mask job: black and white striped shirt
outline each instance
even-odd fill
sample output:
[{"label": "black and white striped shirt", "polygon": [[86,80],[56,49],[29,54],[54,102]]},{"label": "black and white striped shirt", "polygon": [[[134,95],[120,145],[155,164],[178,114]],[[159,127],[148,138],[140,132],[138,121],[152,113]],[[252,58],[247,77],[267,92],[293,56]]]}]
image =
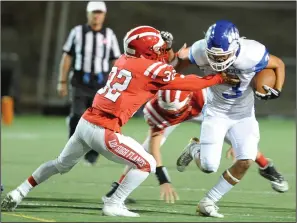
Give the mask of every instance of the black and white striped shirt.
[{"label": "black and white striped shirt", "polygon": [[88,24],[80,25],[73,28],[70,33],[66,42],[63,47],[63,51],[73,57],[73,67],[74,71],[78,71],[82,73],[90,73],[96,75],[101,73],[105,73],[109,72],[109,64],[110,60],[117,59],[121,54],[118,42],[115,34],[111,28],[104,27],[99,31],[93,31]]}]

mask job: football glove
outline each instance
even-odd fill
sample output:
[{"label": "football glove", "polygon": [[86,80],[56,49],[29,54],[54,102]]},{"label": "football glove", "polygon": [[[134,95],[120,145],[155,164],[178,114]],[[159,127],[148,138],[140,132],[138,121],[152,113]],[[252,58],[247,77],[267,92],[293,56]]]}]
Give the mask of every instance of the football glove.
[{"label": "football glove", "polygon": [[266,85],[263,85],[263,89],[268,93],[261,93],[257,91],[255,91],[255,97],[259,100],[266,100],[275,99],[279,97],[281,92],[278,90],[270,87]]},{"label": "football glove", "polygon": [[167,50],[170,50],[172,47],[173,39],[173,35],[169,32],[165,31],[161,31],[161,36],[163,40],[167,43]]}]

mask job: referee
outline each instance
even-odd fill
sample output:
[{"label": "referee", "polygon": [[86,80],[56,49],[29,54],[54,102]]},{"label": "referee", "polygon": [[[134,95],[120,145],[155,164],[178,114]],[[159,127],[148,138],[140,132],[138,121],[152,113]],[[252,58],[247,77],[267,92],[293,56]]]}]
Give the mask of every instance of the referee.
[{"label": "referee", "polygon": [[[91,106],[93,98],[97,91],[99,89],[104,86],[107,80],[109,71],[109,63],[117,59],[121,54],[116,36],[112,29],[104,26],[104,22],[107,9],[105,3],[101,1],[96,2],[89,2],[87,6],[87,24],[79,25],[75,26],[71,31],[65,44],[63,47],[63,53],[60,65],[60,69],[57,89],[60,96],[63,97],[68,94],[68,74],[70,77],[71,89],[71,93],[70,97],[71,101],[71,109],[69,119],[69,139],[75,131],[76,127],[81,116],[86,109]],[[91,164],[95,163],[98,157],[98,153],[93,150],[85,154],[85,159]]]}]

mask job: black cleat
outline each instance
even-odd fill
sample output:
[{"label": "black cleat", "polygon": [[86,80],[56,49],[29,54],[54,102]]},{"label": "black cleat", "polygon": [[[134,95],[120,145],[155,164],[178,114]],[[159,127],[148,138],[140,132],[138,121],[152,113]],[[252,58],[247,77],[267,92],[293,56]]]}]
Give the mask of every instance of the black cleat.
[{"label": "black cleat", "polygon": [[[112,196],[119,186],[119,183],[118,182],[114,182],[111,184],[111,188],[109,192],[107,193],[106,194],[106,195],[101,198],[104,203]],[[125,201],[125,205],[126,204],[136,203],[136,200],[131,198],[127,198]]]},{"label": "black cleat", "polygon": [[263,177],[271,182],[271,185],[274,190],[281,193],[288,191],[289,188],[288,183],[284,178],[276,169],[273,164],[271,160],[270,160],[268,165],[264,168],[259,168],[259,174]]}]

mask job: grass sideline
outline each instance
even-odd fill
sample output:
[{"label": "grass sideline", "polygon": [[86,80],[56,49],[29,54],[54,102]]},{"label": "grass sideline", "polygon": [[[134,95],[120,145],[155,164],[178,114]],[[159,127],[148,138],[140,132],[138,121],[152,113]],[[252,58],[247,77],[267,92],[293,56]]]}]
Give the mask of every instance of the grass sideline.
[{"label": "grass sideline", "polygon": [[[265,154],[273,159],[277,167],[284,175],[289,182],[290,188],[289,192],[280,195],[272,190],[269,183],[258,175],[256,164],[252,167],[244,179],[229,194],[225,196],[219,204],[220,210],[225,215],[225,219],[217,219],[201,217],[195,215],[196,204],[203,196],[217,181],[222,171],[230,165],[231,161],[224,157],[227,146],[224,146],[221,165],[218,173],[211,175],[202,174],[192,163],[186,172],[180,174],[175,168],[175,162],[181,150],[192,136],[199,136],[201,126],[191,123],[186,123],[177,128],[170,137],[162,149],[164,162],[168,169],[174,186],[182,199],[175,204],[167,204],[159,200],[159,187],[153,174],[130,196],[136,199],[138,203],[127,205],[130,209],[140,213],[141,218],[114,218],[101,216],[102,203],[100,198],[110,187],[111,182],[118,179],[122,170],[122,166],[109,161],[102,157],[94,167],[86,166],[82,161],[69,173],[63,176],[57,175],[32,191],[15,212],[2,212],[1,222],[23,222],[27,221],[34,222],[59,222],[63,221],[72,222],[98,222],[133,221],[138,222],[145,221],[150,222],[154,221],[161,222],[191,222],[240,221],[244,222],[261,221],[271,222],[276,221],[296,222],[296,197],[295,124],[294,120],[259,119],[261,134],[260,148]],[[2,139],[1,156],[1,175],[5,190],[1,197],[9,191],[17,186],[43,162],[53,159],[59,154],[67,139],[67,129],[65,118],[55,117],[29,116],[19,116],[12,126],[2,126],[1,135]],[[133,118],[123,129],[123,133],[141,142],[146,138],[147,127],[142,118]]]}]

